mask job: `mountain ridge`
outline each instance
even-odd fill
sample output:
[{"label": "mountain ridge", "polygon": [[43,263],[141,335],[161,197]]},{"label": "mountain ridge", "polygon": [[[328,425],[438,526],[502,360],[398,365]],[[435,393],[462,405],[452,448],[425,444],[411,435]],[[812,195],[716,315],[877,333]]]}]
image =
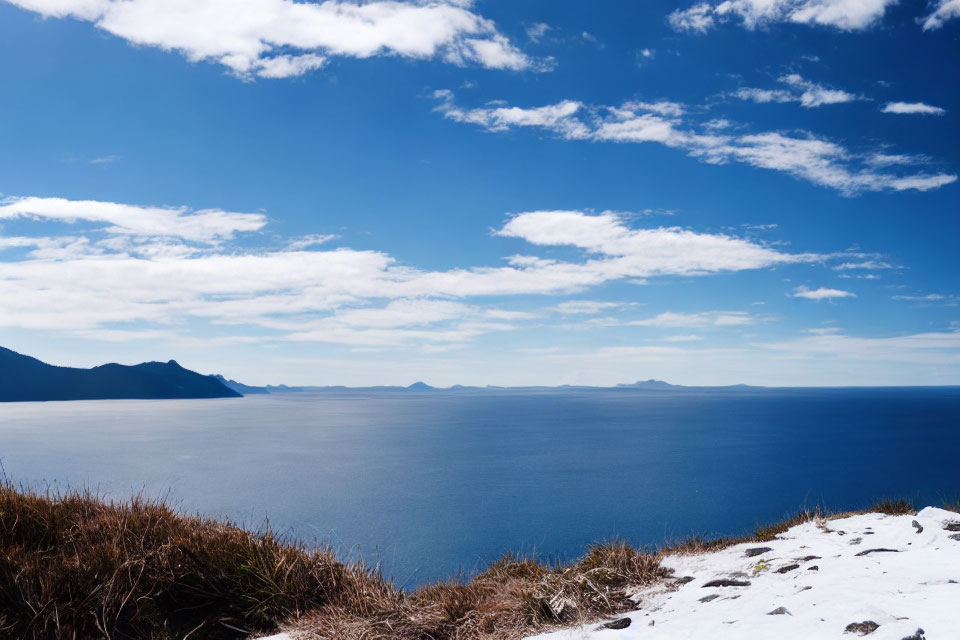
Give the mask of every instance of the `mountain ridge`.
[{"label": "mountain ridge", "polygon": [[110,399],[186,399],[242,397],[241,393],[224,385],[219,379],[183,368],[175,359],[164,362],[153,361],[132,365],[109,363],[86,369],[51,365],[33,357],[0,346],[0,402],[89,400]]}]

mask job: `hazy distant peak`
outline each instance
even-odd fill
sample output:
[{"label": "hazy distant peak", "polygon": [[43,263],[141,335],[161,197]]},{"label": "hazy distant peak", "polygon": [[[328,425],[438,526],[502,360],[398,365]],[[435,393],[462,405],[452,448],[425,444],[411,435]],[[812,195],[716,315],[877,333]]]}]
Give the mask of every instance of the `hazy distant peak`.
[{"label": "hazy distant peak", "polygon": [[620,384],[616,386],[621,387],[644,388],[649,389],[674,389],[679,387],[682,385],[676,385],[660,380],[650,379],[645,381],[640,381],[630,384]]}]

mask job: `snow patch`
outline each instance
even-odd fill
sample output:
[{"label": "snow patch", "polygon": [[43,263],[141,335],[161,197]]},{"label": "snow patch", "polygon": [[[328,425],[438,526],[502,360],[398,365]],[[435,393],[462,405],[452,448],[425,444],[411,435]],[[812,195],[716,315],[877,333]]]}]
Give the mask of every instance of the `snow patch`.
[{"label": "snow patch", "polygon": [[[797,525],[770,542],[740,544],[717,552],[664,558],[663,565],[673,569],[677,578],[693,578],[640,590],[634,598],[640,609],[616,620],[618,629],[595,624],[580,628],[538,635],[527,640],[746,640],[759,639],[795,640],[826,639],[911,640],[960,638],[960,536],[953,532],[960,526],[960,514],[928,506],[916,515],[889,516],[875,513]],[[750,556],[750,549],[769,547]],[[741,585],[708,587],[708,583]]]}]

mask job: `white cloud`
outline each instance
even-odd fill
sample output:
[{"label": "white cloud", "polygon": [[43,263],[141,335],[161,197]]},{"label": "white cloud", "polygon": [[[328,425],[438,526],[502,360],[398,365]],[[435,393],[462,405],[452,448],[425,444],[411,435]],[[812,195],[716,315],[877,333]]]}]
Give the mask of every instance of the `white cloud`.
[{"label": "white cloud", "polygon": [[335,234],[310,234],[296,240],[292,241],[287,244],[287,249],[293,251],[300,251],[312,247],[324,244],[340,237]]},{"label": "white cloud", "polygon": [[748,134],[729,134],[715,131],[710,122],[699,124],[695,119],[685,117],[682,104],[667,101],[652,102],[630,101],[617,107],[584,105],[580,102],[567,100],[553,105],[530,108],[502,106],[464,109],[456,105],[452,91],[442,90],[434,94],[441,102],[437,109],[444,117],[459,122],[475,124],[493,132],[501,132],[516,128],[531,128],[544,130],[566,139],[626,143],[655,143],[684,151],[691,156],[712,164],[723,164],[731,161],[783,172],[798,178],[851,195],[861,191],[906,190],[931,190],[956,181],[957,175],[920,173],[906,174],[880,170],[871,161],[878,153],[854,153],[837,143],[804,132],[790,133],[776,131]]},{"label": "white cloud", "polygon": [[714,4],[703,2],[682,10],[676,10],[668,15],[668,22],[675,30],[704,33],[718,24],[737,18],[744,27],[751,30],[768,26],[775,23],[791,23],[826,26],[848,31],[858,31],[872,27],[882,18],[888,6],[895,4],[898,0],[724,0]]},{"label": "white cloud", "polygon": [[108,155],[94,158],[89,161],[90,164],[110,164],[119,161],[122,157],[118,155]]},{"label": "white cloud", "polygon": [[960,296],[951,294],[932,293],[924,295],[896,295],[892,297],[895,300],[923,303],[941,304],[947,306],[957,306],[960,302]]},{"label": "white cloud", "polygon": [[822,85],[806,80],[798,74],[790,74],[779,77],[779,81],[789,86],[794,90],[780,89],[764,89],[743,87],[731,94],[741,99],[761,103],[778,102],[776,103],[797,102],[806,108],[813,108],[825,105],[850,102],[860,99],[854,94],[841,90],[827,88]]},{"label": "white cloud", "polygon": [[792,296],[794,297],[808,299],[817,301],[842,298],[857,297],[854,293],[841,290],[822,287],[815,289],[810,289],[805,286],[801,286],[794,289]]},{"label": "white cloud", "polygon": [[821,328],[813,328],[805,330],[805,334],[806,333],[817,335],[827,335],[841,333],[842,329],[835,327],[823,327]]},{"label": "white cloud", "polygon": [[681,335],[673,335],[662,339],[662,342],[671,343],[678,343],[695,342],[703,340],[702,336],[697,335],[693,334],[683,334]]},{"label": "white cloud", "polygon": [[192,61],[214,61],[243,77],[279,78],[299,75],[322,66],[329,57],[342,56],[361,58],[389,55],[420,59],[438,57],[455,64],[475,63],[489,68],[518,70],[540,68],[543,64],[528,57],[498,32],[493,22],[471,11],[472,0],[372,1],[327,0],[322,2],[296,2],[289,0],[185,0],[7,0],[13,4],[48,17],[69,17],[94,23],[98,28],[136,44],[178,51]]},{"label": "white cloud", "polygon": [[433,96],[442,101],[437,110],[443,113],[445,117],[454,121],[479,125],[490,131],[499,132],[508,130],[513,127],[536,127],[545,128],[560,132],[568,139],[582,139],[587,137],[589,131],[575,116],[582,107],[582,103],[574,101],[564,101],[554,105],[532,108],[505,107],[501,106],[468,110],[463,110],[455,106],[453,93],[448,90],[436,90]]},{"label": "white cloud", "polygon": [[925,104],[921,102],[914,103],[898,102],[889,102],[880,110],[884,113],[899,114],[945,115],[946,110],[942,108]]},{"label": "white cloud", "polygon": [[865,160],[869,165],[877,167],[884,167],[900,165],[908,165],[921,163],[925,161],[925,157],[903,154],[887,154],[878,152],[869,155]]},{"label": "white cloud", "polygon": [[560,303],[551,308],[550,310],[558,313],[570,315],[592,315],[624,306],[624,303],[616,302],[606,302],[587,300],[572,300]]},{"label": "white cloud", "polygon": [[543,22],[539,22],[531,25],[526,28],[526,33],[529,40],[535,43],[537,43],[553,28],[549,25]]},{"label": "white cloud", "polygon": [[632,326],[638,326],[664,328],[725,327],[746,326],[767,321],[771,318],[759,318],[748,313],[737,311],[706,311],[708,312],[688,313],[665,312],[647,319],[632,321],[625,324]]},{"label": "white cloud", "polygon": [[713,6],[705,2],[694,5],[687,9],[683,10],[676,10],[668,15],[668,22],[676,31],[690,31],[700,33],[705,33],[716,24],[715,11]]},{"label": "white cloud", "polygon": [[851,359],[860,359],[868,361],[910,362],[930,364],[957,364],[960,353],[960,332],[933,332],[901,336],[874,338],[863,338],[834,333],[810,336],[792,340],[760,344],[762,348],[785,352],[794,358],[829,358],[838,360]]},{"label": "white cloud", "polygon": [[894,267],[889,263],[877,260],[866,260],[859,262],[847,262],[841,263],[832,267],[835,270],[843,271],[848,270],[854,270],[858,269],[873,270],[890,269]]},{"label": "white cloud", "polygon": [[960,0],[935,0],[933,7],[933,11],[923,19],[922,24],[924,30],[935,30],[940,28],[948,21],[956,18],[960,18]]},{"label": "white cloud", "polygon": [[[495,235],[524,241],[532,247],[565,246],[580,250],[581,257],[566,261],[531,256],[510,258],[507,266],[475,266],[432,271],[399,264],[390,255],[368,250],[314,248],[331,238],[320,234],[297,239],[279,250],[242,250],[225,246],[234,233],[259,230],[267,220],[264,215],[155,208],[92,201],[78,202],[46,198],[20,198],[5,200],[2,216],[23,218],[22,224],[75,219],[106,226],[63,237],[0,236],[0,247],[5,259],[0,275],[0,327],[63,331],[90,336],[104,330],[113,341],[124,337],[130,323],[140,324],[128,337],[142,339],[144,331],[188,332],[190,323],[229,325],[277,339],[374,346],[460,343],[486,333],[511,330],[539,316],[533,312],[466,303],[467,299],[497,296],[566,294],[611,282],[676,275],[691,276],[820,261],[819,255],[785,253],[742,238],[673,228],[631,228],[620,214],[565,211],[526,212],[511,216]],[[588,311],[584,300],[579,308],[570,301],[559,306],[570,313]]]},{"label": "white cloud", "polygon": [[193,210],[185,207],[169,208],[131,205],[88,200],[78,201],[56,198],[29,197],[25,198],[8,197],[0,200],[0,220],[7,219],[28,218],[64,222],[73,222],[79,220],[110,225],[104,230],[109,233],[157,237],[175,237],[190,241],[207,242],[232,238],[236,232],[259,231],[266,223],[266,218],[263,214],[238,213],[215,209]]}]

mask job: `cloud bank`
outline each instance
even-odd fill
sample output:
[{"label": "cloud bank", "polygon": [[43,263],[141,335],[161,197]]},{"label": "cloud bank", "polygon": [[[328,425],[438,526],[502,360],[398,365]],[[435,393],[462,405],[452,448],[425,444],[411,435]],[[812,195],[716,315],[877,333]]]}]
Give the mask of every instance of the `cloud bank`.
[{"label": "cloud bank", "polygon": [[[237,235],[261,231],[267,220],[263,214],[132,205],[108,202],[29,197],[5,199],[0,207],[0,219],[17,220],[19,226],[67,226],[70,235],[0,235],[0,283],[1,327],[59,331],[113,340],[174,334],[196,321],[234,328],[237,339],[249,338],[250,332],[278,339],[370,346],[459,343],[485,333],[510,330],[538,315],[479,303],[480,298],[568,294],[611,282],[675,276],[702,276],[821,261],[820,255],[784,252],[745,238],[673,227],[635,228],[620,214],[576,211],[533,211],[513,215],[495,232],[493,237],[523,242],[530,251],[507,258],[505,264],[455,267],[445,270],[422,270],[382,252],[330,246],[337,236],[317,234],[280,243],[277,248],[243,249],[229,242]],[[565,313],[594,313],[611,307],[604,303],[567,304],[556,309]],[[565,247],[580,257],[563,261],[535,254],[536,248]]]},{"label": "cloud bank", "polygon": [[498,31],[494,23],[471,10],[473,0],[398,0],[298,2],[287,0],[140,0],[6,0],[12,4],[50,18],[71,18],[94,23],[98,28],[136,45],[152,46],[181,53],[191,61],[213,61],[241,77],[281,78],[301,75],[323,66],[330,57],[368,58],[375,56],[396,56],[415,59],[438,58],[457,65],[477,64],[487,68],[521,70],[546,68],[546,63],[529,58]]}]

